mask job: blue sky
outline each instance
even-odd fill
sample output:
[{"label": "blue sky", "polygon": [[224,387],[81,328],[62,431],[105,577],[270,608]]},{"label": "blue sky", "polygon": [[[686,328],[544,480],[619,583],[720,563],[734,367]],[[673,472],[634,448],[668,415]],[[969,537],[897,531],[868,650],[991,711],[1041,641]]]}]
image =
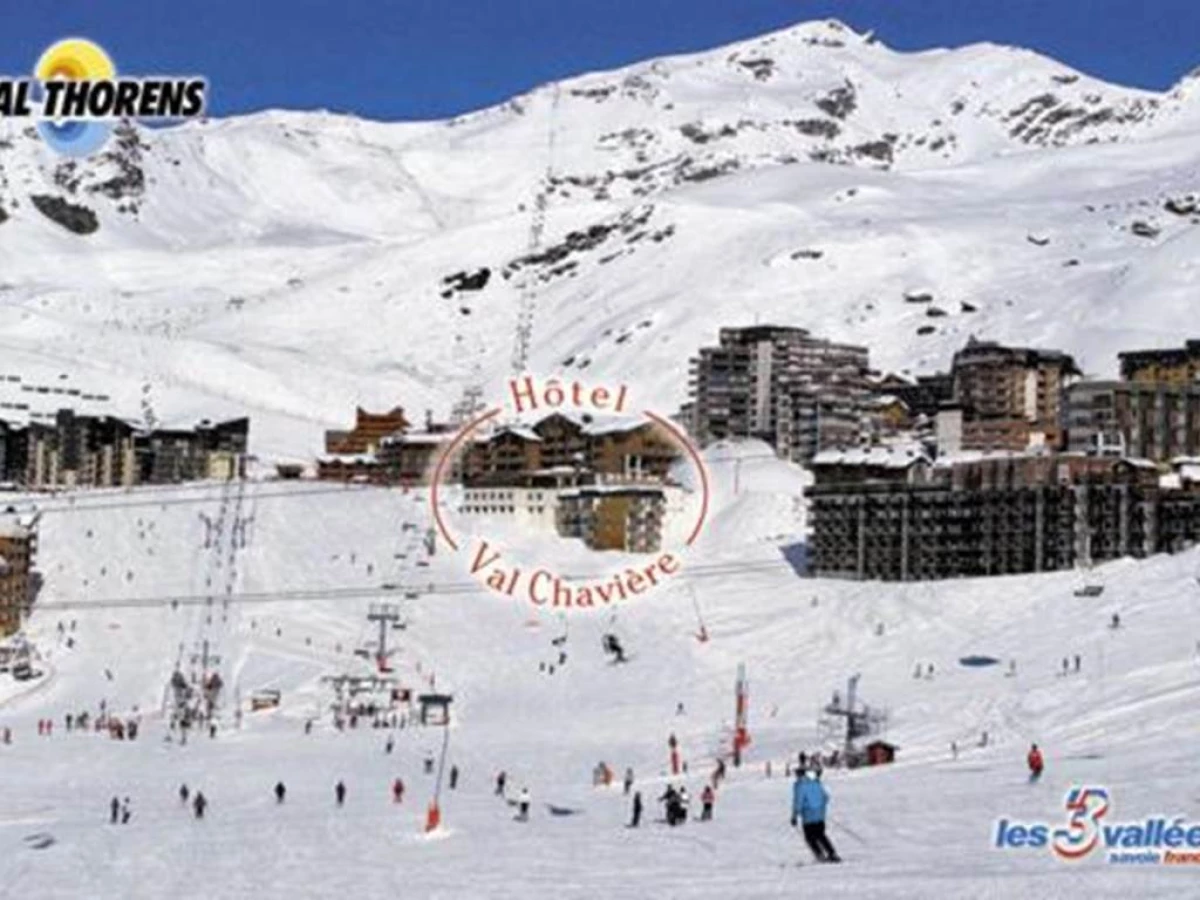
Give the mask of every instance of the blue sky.
[{"label": "blue sky", "polygon": [[1027,46],[1110,81],[1162,90],[1200,63],[1200,0],[721,0],[267,0],[56,0],[14,3],[5,11],[0,72],[26,75],[42,48],[70,33],[93,38],[108,48],[120,70],[129,73],[205,74],[210,80],[210,112],[221,115],[273,107],[334,109],[382,119],[415,119],[447,116],[488,105],[549,80],[665,54],[700,50],[811,19],[837,17],[860,30],[874,29],[884,42],[900,50],[989,41]]}]

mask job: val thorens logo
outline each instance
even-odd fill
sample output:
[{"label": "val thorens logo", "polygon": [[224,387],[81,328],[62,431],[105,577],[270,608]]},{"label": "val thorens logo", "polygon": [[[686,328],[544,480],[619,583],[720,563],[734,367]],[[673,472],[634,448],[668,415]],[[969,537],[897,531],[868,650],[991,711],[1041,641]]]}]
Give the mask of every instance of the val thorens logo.
[{"label": "val thorens logo", "polygon": [[74,37],[60,40],[45,50],[37,61],[32,78],[0,77],[0,118],[33,119],[42,138],[56,153],[79,158],[96,152],[107,142],[115,122],[125,119],[170,120],[203,116],[206,107],[207,81],[201,77],[152,76],[139,78],[118,76],[115,65],[102,47],[87,39]]},{"label": "val thorens logo", "polygon": [[1096,786],[1073,786],[1066,795],[1064,805],[1067,815],[1066,824],[1058,826],[1044,822],[1020,822],[1002,818],[996,822],[994,845],[997,849],[1049,849],[1059,860],[1078,863],[1100,848],[1108,863],[1122,865],[1161,865],[1200,864],[1200,825],[1188,821],[1185,817],[1154,815],[1140,821],[1104,823],[1111,807],[1109,790]]}]

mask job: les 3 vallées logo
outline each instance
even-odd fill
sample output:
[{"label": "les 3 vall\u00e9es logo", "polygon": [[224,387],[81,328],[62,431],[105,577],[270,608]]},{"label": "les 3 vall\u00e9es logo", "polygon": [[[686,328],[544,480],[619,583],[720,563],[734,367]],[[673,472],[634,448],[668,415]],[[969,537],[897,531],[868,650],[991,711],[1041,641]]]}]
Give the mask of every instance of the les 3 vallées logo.
[{"label": "les 3 vall\u00e9es logo", "polygon": [[204,115],[208,83],[203,77],[133,77],[119,76],[113,62],[103,48],[90,40],[72,37],[55,42],[40,55],[31,78],[0,77],[0,117],[33,120],[42,139],[58,154],[75,157],[89,156],[105,145],[116,122],[124,119],[175,120]]},{"label": "les 3 vall\u00e9es logo", "polygon": [[1136,822],[1106,822],[1105,818],[1112,808],[1107,788],[1092,786],[1073,786],[1066,795],[1064,805],[1067,816],[1065,825],[1056,826],[1043,822],[1018,822],[1003,818],[996,821],[994,845],[997,849],[1048,849],[1060,860],[1071,862],[1083,860],[1098,849],[1103,850],[1110,864],[1200,864],[1200,824],[1190,823],[1181,817],[1152,816]]}]

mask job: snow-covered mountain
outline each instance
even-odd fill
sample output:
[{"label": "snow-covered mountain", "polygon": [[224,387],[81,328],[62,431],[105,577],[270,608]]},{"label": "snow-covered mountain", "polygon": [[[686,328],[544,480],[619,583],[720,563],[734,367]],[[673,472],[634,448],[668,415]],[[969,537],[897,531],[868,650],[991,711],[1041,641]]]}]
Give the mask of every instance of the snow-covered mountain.
[{"label": "snow-covered mountain", "polygon": [[[670,411],[685,397],[687,358],[722,325],[774,321],[868,344],[881,368],[915,372],[940,367],[970,334],[1067,349],[1098,375],[1112,371],[1119,347],[1177,342],[1191,325],[1200,235],[1200,80],[1192,76],[1164,95],[1109,85],[1031,52],[987,44],[901,54],[836,22],[816,22],[705,53],[667,58],[544,86],[499,106],[442,122],[390,125],[330,114],[271,112],[156,131],[127,126],[102,154],[78,164],[55,157],[33,134],[4,123],[0,148],[0,347],[24,382],[65,376],[101,388],[116,411],[166,418],[251,412],[253,449],[269,456],[304,456],[316,449],[320,430],[345,420],[355,403],[445,411],[468,381],[497,386],[508,371],[521,285],[537,286],[530,369],[592,380],[626,378],[649,404]],[[546,210],[539,240],[531,239],[539,204]],[[906,302],[912,293],[931,293],[931,303]]]}]

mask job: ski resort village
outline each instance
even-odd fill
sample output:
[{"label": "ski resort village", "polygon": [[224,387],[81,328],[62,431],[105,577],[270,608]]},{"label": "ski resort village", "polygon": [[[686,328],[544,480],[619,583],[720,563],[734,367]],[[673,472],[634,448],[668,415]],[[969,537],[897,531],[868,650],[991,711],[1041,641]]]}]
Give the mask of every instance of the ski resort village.
[{"label": "ski resort village", "polygon": [[27,898],[239,897],[674,898],[1200,896],[1200,794],[1195,773],[1200,693],[1200,78],[1159,93],[1110,84],[1029,51],[991,44],[910,53],[824,20],[708,51],[567,78],[453,120],[389,124],[335,113],[273,111],[152,128],[126,122],[90,157],[64,158],[12,118],[0,124],[0,895]]}]

